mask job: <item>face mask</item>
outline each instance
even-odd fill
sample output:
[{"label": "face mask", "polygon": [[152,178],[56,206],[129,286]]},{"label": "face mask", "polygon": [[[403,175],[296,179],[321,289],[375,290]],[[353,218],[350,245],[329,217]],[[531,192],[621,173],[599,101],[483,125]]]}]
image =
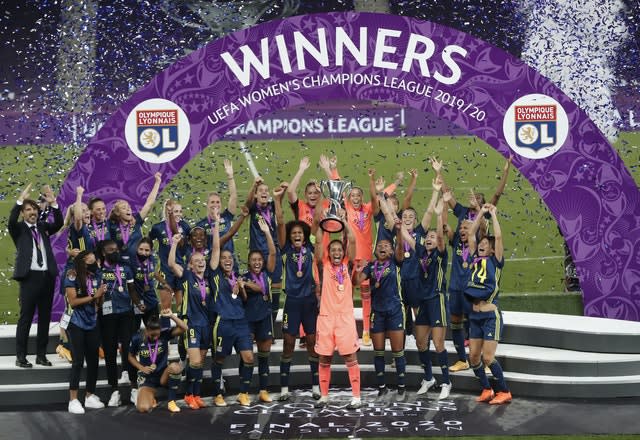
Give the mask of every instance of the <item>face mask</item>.
[{"label": "face mask", "polygon": [[151,256],[149,255],[142,255],[138,254],[137,256],[140,261],[145,261]]},{"label": "face mask", "polygon": [[96,273],[98,269],[98,265],[95,261],[94,263],[89,264],[88,263],[86,267],[88,271],[92,273]]},{"label": "face mask", "polygon": [[106,254],[105,257],[106,261],[110,264],[116,264],[118,263],[120,259],[120,255],[118,251],[109,254]]}]

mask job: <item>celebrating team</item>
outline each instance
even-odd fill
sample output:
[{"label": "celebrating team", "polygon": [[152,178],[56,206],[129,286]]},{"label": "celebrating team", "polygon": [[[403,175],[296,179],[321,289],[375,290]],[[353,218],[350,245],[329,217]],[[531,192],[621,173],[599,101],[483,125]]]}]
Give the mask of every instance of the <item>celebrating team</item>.
[{"label": "celebrating team", "polygon": [[[282,316],[283,349],[280,358],[280,401],[290,398],[289,379],[296,339],[301,334],[305,340],[313,395],[319,407],[328,403],[332,356],[335,350],[344,358],[353,394],[349,408],[360,407],[360,370],[357,355],[360,346],[352,302],[359,285],[363,314],[362,344],[373,345],[375,371],[379,396],[389,393],[385,381],[385,338],[389,338],[396,374],[397,399],[405,398],[407,361],[404,353],[406,334],[413,334],[424,374],[416,394],[425,394],[434,384],[429,346],[432,340],[442,375],[439,399],[447,399],[452,388],[450,373],[472,368],[483,389],[478,401],[500,404],[510,402],[511,396],[495,354],[503,326],[498,301],[500,275],[504,264],[502,236],[495,206],[504,189],[510,162],[506,161],[501,182],[490,204],[472,191],[467,208],[456,201],[442,174],[442,163],[433,158],[432,196],[420,222],[411,202],[418,174],[414,169],[401,207],[395,194],[403,173],[388,188],[372,169],[368,171],[369,202],[359,186],[342,195],[342,207],[336,214],[345,227],[341,235],[332,237],[318,225],[327,216],[327,205],[315,180],[307,182],[302,201],[295,192],[311,162],[304,157],[291,183],[280,183],[272,192],[259,176],[255,181],[239,214],[232,163],[224,161],[231,197],[223,211],[220,195],[211,192],[207,200],[207,216],[192,227],[182,217],[182,206],[172,199],[165,202],[162,222],[152,226],[149,236],[143,236],[142,225],[156,198],[161,181],[159,174],[143,208],[134,215],[127,201],[117,200],[107,219],[105,202],[94,197],[85,206],[82,187],[77,189],[77,200],[69,211],[69,259],[61,281],[69,308],[63,319],[71,349],[70,412],[84,413],[78,394],[79,375],[86,359],[87,389],[85,408],[104,407],[95,394],[99,348],[103,348],[111,394],[109,406],[121,405],[116,357],[120,345],[122,368],[132,380],[132,400],[143,413],[156,406],[155,391],[160,386],[169,388],[168,410],[177,413],[176,391],[186,375],[185,404],[194,410],[206,406],[200,395],[205,357],[211,348],[214,405],[224,407],[222,363],[234,348],[240,357],[238,403],[248,407],[256,342],[259,383],[258,401],[269,402],[269,359],[281,292],[285,294]],[[250,235],[247,271],[241,275],[233,237],[248,217]],[[329,179],[340,180],[336,158],[321,156],[319,165]],[[449,326],[458,358],[450,369],[444,339]],[[179,336],[179,351],[180,363],[169,360],[169,340]],[[295,220],[286,222],[282,204],[286,193]],[[452,246],[451,272],[447,291],[448,243]],[[458,220],[454,228],[446,224],[450,207]],[[152,257],[155,240],[158,244],[158,262]],[[492,389],[486,371],[490,370],[496,382]],[[465,350],[465,339],[469,339],[469,358]],[[437,227],[430,228],[434,214]],[[178,314],[171,311],[174,300]]]}]

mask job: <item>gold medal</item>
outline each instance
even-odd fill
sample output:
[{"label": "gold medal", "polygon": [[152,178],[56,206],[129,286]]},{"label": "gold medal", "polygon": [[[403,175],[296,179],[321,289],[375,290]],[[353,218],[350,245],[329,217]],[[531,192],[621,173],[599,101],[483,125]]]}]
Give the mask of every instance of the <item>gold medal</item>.
[{"label": "gold medal", "polygon": [[296,275],[297,275],[298,278],[301,278],[303,276],[303,272],[301,271],[297,271]]},{"label": "gold medal", "polygon": [[158,366],[154,363],[153,362],[150,366],[150,369],[153,371],[155,371],[157,367]]},{"label": "gold medal", "polygon": [[123,286],[118,286],[118,291],[120,292],[124,292],[124,290]]},{"label": "gold medal", "polygon": [[378,282],[375,283],[375,288],[378,289],[376,288],[380,288],[380,283]]},{"label": "gold medal", "polygon": [[407,258],[411,257],[410,256],[410,252],[408,251],[407,251],[404,253],[404,257]]},{"label": "gold medal", "polygon": [[343,284],[339,284],[338,286],[338,290],[340,291],[344,291],[344,286]]},{"label": "gold medal", "polygon": [[462,267],[465,269],[466,269],[470,266],[469,265],[466,261],[462,263]]},{"label": "gold medal", "polygon": [[232,293],[232,299],[237,299],[238,295],[236,293]]},{"label": "gold medal", "polygon": [[206,301],[204,300],[200,303],[204,306],[206,306]]}]

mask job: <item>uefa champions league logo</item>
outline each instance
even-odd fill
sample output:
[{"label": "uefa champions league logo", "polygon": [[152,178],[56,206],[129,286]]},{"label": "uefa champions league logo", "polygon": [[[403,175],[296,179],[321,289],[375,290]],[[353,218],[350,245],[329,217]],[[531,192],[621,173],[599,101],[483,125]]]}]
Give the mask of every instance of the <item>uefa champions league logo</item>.
[{"label": "uefa champions league logo", "polygon": [[505,138],[510,148],[521,156],[533,159],[541,159],[552,155],[560,149],[566,140],[569,131],[568,120],[565,110],[554,98],[541,94],[531,94],[519,98],[511,105],[505,114],[503,121],[503,130]]},{"label": "uefa champions league logo", "polygon": [[147,162],[156,163],[163,163],[171,161],[180,155],[185,149],[188,143],[190,135],[190,124],[184,111],[176,104],[168,100],[157,98],[144,101],[136,106],[128,115],[125,127],[125,135],[128,146],[137,157]]}]

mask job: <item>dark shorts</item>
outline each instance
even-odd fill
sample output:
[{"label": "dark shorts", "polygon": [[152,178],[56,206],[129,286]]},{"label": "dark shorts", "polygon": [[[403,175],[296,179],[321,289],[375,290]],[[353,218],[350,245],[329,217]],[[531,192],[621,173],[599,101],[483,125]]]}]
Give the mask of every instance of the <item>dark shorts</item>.
[{"label": "dark shorts", "polygon": [[167,269],[162,269],[162,268],[158,271],[165,282],[171,289],[176,290],[182,291],[183,287],[181,281],[180,283],[180,278],[176,277],[171,270]]},{"label": "dark shorts", "polygon": [[161,379],[164,369],[155,371],[151,374],[147,375],[140,371],[137,372],[137,383],[139,388],[144,387],[156,388],[161,387]]},{"label": "dark shorts", "polygon": [[446,296],[441,293],[436,296],[425,300],[420,305],[415,320],[415,325],[434,327],[447,327],[448,323],[448,316]]},{"label": "dark shorts", "polygon": [[207,325],[208,326],[189,326],[185,336],[185,347],[189,349],[190,348],[198,348],[203,350],[207,349],[211,347],[212,339],[212,331],[211,327]]},{"label": "dark shorts", "polygon": [[493,312],[489,312],[478,315],[470,315],[469,320],[470,325],[469,334],[470,339],[478,339],[500,341],[503,329],[503,322],[501,313],[498,309]]},{"label": "dark shorts", "polygon": [[250,333],[252,333],[257,341],[270,340],[273,336],[273,329],[272,318],[271,313],[263,319],[258,321],[248,321],[249,329]]},{"label": "dark shorts", "polygon": [[449,310],[451,314],[460,316],[464,315],[468,315],[471,309],[469,301],[465,299],[463,291],[457,290],[449,290],[448,295]]},{"label": "dark shorts", "polygon": [[248,323],[245,319],[240,319],[226,320],[218,318],[213,333],[216,354],[225,357],[231,354],[234,347],[237,353],[243,351],[254,350]]},{"label": "dark shorts", "polygon": [[311,335],[316,333],[316,324],[318,313],[318,305],[316,295],[310,295],[303,298],[294,298],[287,296],[285,300],[283,311],[282,332],[295,336],[299,334],[300,325],[302,324],[305,334]]},{"label": "dark shorts", "polygon": [[398,307],[388,311],[372,311],[370,318],[371,326],[370,333],[382,333],[388,331],[401,330],[405,330],[405,315],[403,306],[399,305]]},{"label": "dark shorts", "polygon": [[419,278],[414,278],[410,279],[401,279],[401,285],[403,301],[404,304],[413,308],[419,307],[424,298],[424,294],[423,289],[421,282]]}]

